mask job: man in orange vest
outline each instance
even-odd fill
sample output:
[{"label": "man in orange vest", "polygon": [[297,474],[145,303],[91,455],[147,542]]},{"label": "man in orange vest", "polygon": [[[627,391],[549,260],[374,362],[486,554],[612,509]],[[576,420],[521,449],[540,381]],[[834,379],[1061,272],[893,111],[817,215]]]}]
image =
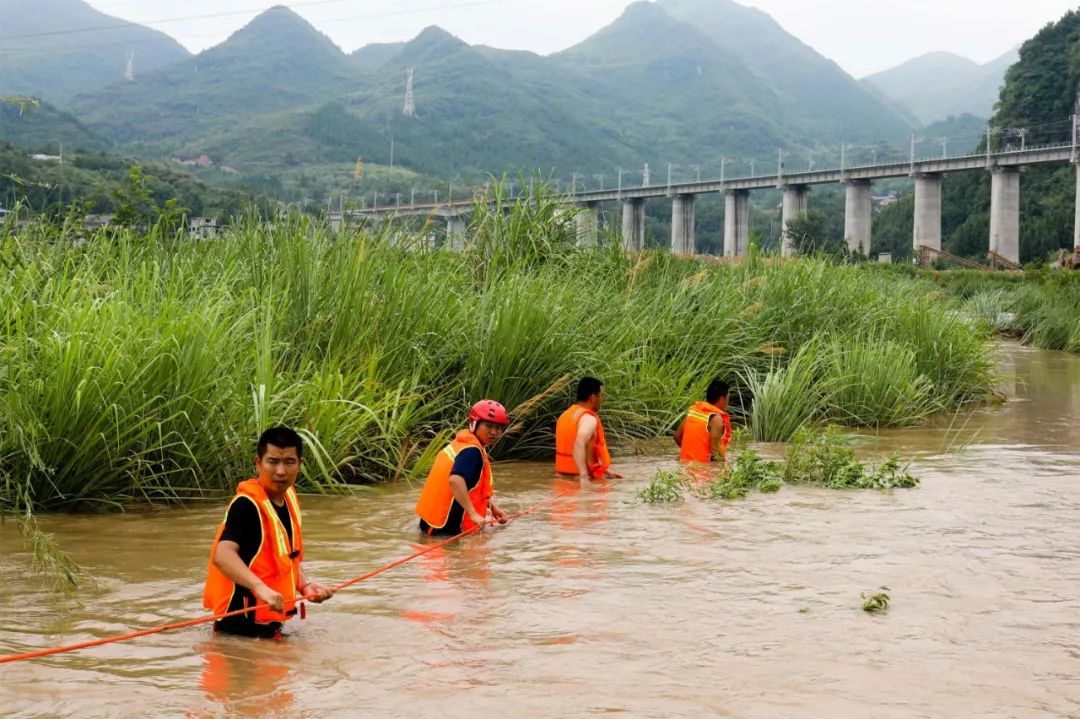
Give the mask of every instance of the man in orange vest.
[{"label": "man in orange vest", "polygon": [[587,486],[590,481],[608,478],[621,478],[621,474],[611,471],[611,460],[602,423],[597,413],[604,400],[603,382],[593,377],[584,377],[579,381],[576,392],[576,403],[567,409],[557,421],[555,435],[555,469],[559,474],[578,477],[582,486]]},{"label": "man in orange vest", "polygon": [[489,509],[493,519],[503,525],[507,520],[505,514],[493,501],[493,485],[491,468],[486,449],[499,439],[508,423],[508,415],[503,405],[492,400],[482,400],[471,407],[468,428],[459,432],[451,442],[439,452],[429,473],[415,509],[421,531],[430,536],[451,536],[485,526]]},{"label": "man in orange vest", "polygon": [[217,614],[253,608],[247,613],[218,620],[214,625],[215,630],[246,636],[278,638],[283,623],[296,614],[296,603],[301,599],[320,603],[333,595],[333,590],[309,579],[302,568],[303,552],[300,506],[294,486],[302,464],[302,440],[296,432],[286,427],[275,427],[265,431],[259,438],[255,463],[258,476],[240,484],[214,539],[204,592],[204,606]]},{"label": "man in orange vest", "polygon": [[731,436],[730,418],[726,410],[729,398],[729,387],[727,383],[715,378],[709,385],[706,391],[706,402],[697,402],[691,406],[686,417],[674,435],[674,440],[680,447],[680,461],[688,463],[693,462],[706,464],[715,459],[726,463],[727,449]]}]

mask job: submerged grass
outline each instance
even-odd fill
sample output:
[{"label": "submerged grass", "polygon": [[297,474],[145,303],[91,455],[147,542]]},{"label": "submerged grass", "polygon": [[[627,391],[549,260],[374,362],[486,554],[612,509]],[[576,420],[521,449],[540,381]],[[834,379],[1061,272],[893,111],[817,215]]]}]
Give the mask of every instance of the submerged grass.
[{"label": "submerged grass", "polygon": [[753,449],[744,449],[729,466],[703,467],[680,467],[674,470],[659,470],[638,494],[640,500],[649,503],[676,502],[683,501],[687,492],[700,499],[711,500],[731,500],[744,498],[753,491],[764,493],[777,492],[784,484],[809,485],[836,490],[885,490],[917,487],[920,481],[893,455],[878,463],[864,463],[856,459],[847,437],[834,428],[828,428],[820,433],[800,432],[783,461],[765,460]]},{"label": "submerged grass", "polygon": [[755,255],[739,266],[714,265],[651,252],[628,259],[612,241],[599,248],[577,248],[573,220],[542,192],[533,202],[478,207],[464,252],[437,251],[390,225],[333,234],[316,222],[295,215],[268,225],[248,217],[212,241],[198,242],[157,231],[104,230],[82,239],[69,224],[4,225],[0,243],[0,504],[14,511],[120,507],[132,502],[169,502],[230,489],[251,469],[253,443],[260,429],[278,421],[301,428],[310,448],[303,481],[307,490],[331,492],[380,481],[419,478],[432,451],[477,397],[490,396],[515,409],[514,428],[496,448],[496,457],[549,457],[554,420],[570,401],[573,379],[588,372],[606,381],[605,427],[613,444],[669,433],[714,375],[734,381],[732,413],[757,439],[786,440],[817,420],[880,426],[913,423],[938,408],[952,408],[985,396],[991,386],[988,327],[967,321],[926,295],[924,284],[812,259],[770,264]]}]

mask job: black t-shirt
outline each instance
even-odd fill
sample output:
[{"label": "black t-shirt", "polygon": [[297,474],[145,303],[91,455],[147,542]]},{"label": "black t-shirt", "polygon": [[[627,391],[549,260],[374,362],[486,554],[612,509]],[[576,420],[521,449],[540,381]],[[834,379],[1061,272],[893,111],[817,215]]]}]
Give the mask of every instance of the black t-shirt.
[{"label": "black t-shirt", "polygon": [[[481,450],[476,447],[467,447],[458,453],[451,470],[451,475],[461,476],[465,481],[468,491],[474,489],[480,480],[484,464]],[[433,529],[421,518],[420,523],[420,530],[426,533],[430,528],[432,535],[455,535],[461,532],[461,525],[465,515],[465,509],[455,500],[452,504],[447,522],[442,529]]]},{"label": "black t-shirt", "polygon": [[[238,553],[244,563],[249,566],[257,553],[262,540],[262,530],[260,513],[254,501],[245,495],[232,503],[227,513],[224,527],[220,539],[235,542],[238,546]],[[230,617],[215,622],[215,629],[244,636],[273,637],[280,628],[280,623],[265,625],[255,623],[253,613]],[[234,611],[257,604],[257,600],[251,592],[238,584],[227,611]],[[286,502],[279,506],[271,502],[286,531],[291,547],[293,536],[290,514]]]},{"label": "black t-shirt", "polygon": [[[250,565],[258,550],[262,539],[261,517],[255,502],[245,495],[232,503],[227,513],[224,529],[220,539],[236,542],[239,546],[238,553],[245,564]],[[287,503],[283,502],[281,506],[271,502],[285,529],[291,546],[293,534],[290,515]]]}]

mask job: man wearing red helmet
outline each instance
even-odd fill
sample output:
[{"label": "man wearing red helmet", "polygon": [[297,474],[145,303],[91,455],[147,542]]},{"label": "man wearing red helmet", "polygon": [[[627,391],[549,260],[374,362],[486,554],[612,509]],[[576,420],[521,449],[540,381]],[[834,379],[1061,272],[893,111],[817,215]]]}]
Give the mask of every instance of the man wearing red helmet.
[{"label": "man wearing red helmet", "polygon": [[492,473],[486,449],[498,440],[508,423],[507,412],[501,404],[492,400],[483,400],[473,405],[470,412],[468,428],[459,432],[451,442],[439,452],[427,478],[416,507],[420,530],[429,535],[454,535],[486,525],[488,509],[494,520],[500,523],[507,522],[505,515],[493,501]]}]

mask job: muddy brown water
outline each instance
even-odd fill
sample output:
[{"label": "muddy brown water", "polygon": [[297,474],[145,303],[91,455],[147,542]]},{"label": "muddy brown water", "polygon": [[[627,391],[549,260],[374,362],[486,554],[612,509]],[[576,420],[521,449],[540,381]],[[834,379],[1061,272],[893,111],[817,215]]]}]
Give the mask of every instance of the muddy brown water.
[{"label": "muddy brown water", "polygon": [[[547,465],[514,462],[496,467],[496,491],[506,509],[521,510],[560,491],[560,500],[502,529],[466,539],[343,592],[291,624],[285,642],[222,638],[201,627],[0,667],[0,714],[14,716],[539,717],[617,714],[638,717],[1080,717],[1080,357],[1006,346],[1000,358],[1009,400],[1004,406],[865,439],[861,450],[871,457],[895,450],[912,459],[923,484],[915,490],[844,493],[795,487],[738,501],[645,507],[633,496],[657,468],[674,466],[672,455],[620,461],[626,479],[586,492],[551,477]],[[27,570],[29,558],[11,522],[0,528],[1,655],[57,645],[201,615],[200,597],[209,543],[224,504],[151,513],[43,518],[43,524],[101,583],[77,602],[53,600]],[[370,497],[305,499],[308,570],[321,580],[334,584],[412,552],[417,541],[411,510],[417,492],[401,486]],[[893,606],[880,617],[862,612],[860,594],[889,586]]]}]

